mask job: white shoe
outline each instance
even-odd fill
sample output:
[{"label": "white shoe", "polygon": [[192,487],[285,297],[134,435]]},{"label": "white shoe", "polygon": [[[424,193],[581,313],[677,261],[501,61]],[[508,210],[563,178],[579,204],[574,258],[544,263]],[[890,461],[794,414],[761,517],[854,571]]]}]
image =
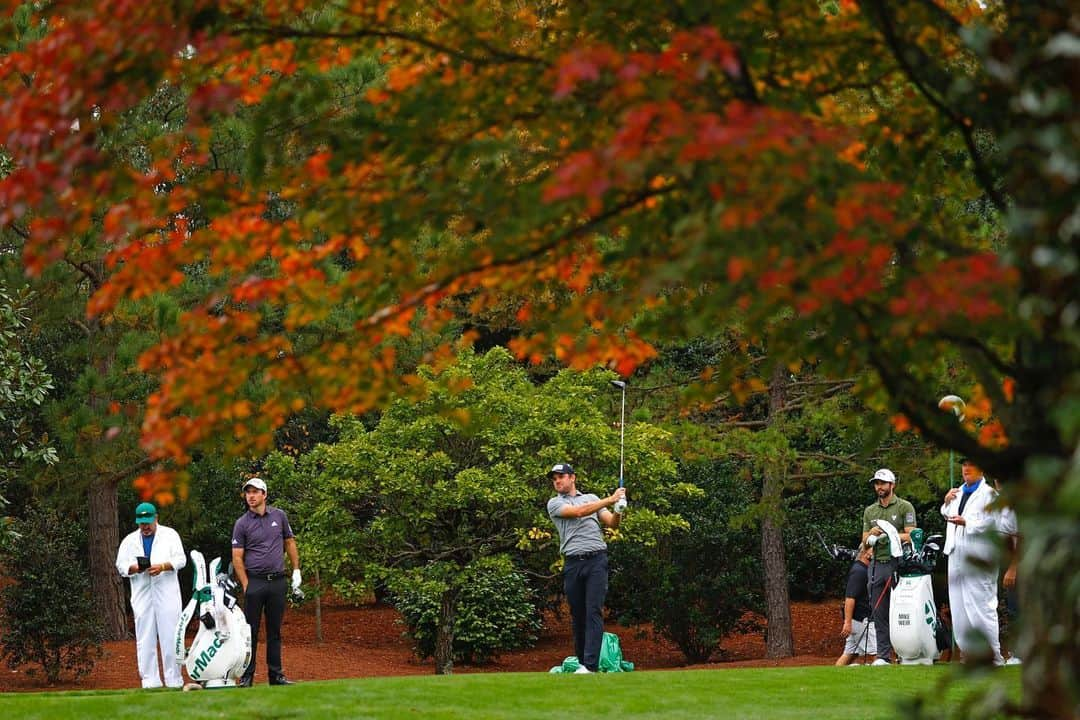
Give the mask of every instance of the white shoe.
[{"label": "white shoe", "polygon": [[1022,660],[1018,657],[1012,655],[1006,660],[1004,664],[1008,666],[1017,665],[1022,665]]},{"label": "white shoe", "polygon": [[574,672],[574,674],[593,674],[588,668],[581,664]]},{"label": "white shoe", "polygon": [[887,666],[892,664],[890,662],[882,658],[878,658],[870,665],[875,666]]}]

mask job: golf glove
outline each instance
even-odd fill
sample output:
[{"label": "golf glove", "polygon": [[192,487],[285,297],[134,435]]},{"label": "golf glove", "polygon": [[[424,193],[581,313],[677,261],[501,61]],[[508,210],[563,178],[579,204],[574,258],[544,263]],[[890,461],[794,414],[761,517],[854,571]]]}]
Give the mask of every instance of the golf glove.
[{"label": "golf glove", "polygon": [[301,589],[302,580],[300,568],[293,569],[291,587],[292,585],[292,593],[295,598],[299,600],[303,600],[304,595]]},{"label": "golf glove", "polygon": [[866,544],[871,547],[873,547],[881,536],[879,535],[872,534],[867,537]]},{"label": "golf glove", "polygon": [[625,510],[627,506],[627,502],[625,498],[623,498],[616,501],[616,503],[612,507],[612,511],[616,513],[621,514]]}]

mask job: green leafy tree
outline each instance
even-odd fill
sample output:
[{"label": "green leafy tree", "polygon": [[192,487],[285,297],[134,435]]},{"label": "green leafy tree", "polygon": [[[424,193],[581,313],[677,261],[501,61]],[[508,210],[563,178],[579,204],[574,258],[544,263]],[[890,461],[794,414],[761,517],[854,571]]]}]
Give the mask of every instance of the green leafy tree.
[{"label": "green leafy tree", "polygon": [[[496,348],[481,356],[466,353],[440,372],[422,367],[423,399],[394,401],[371,430],[357,419],[339,417],[340,442],[319,447],[293,464],[291,460],[269,465],[290,489],[306,484],[315,500],[312,515],[295,517],[302,545],[314,544],[312,555],[326,564],[327,576],[349,569],[350,580],[400,587],[402,583],[440,589],[432,652],[438,674],[452,671],[454,635],[460,604],[479,563],[501,556],[512,559],[522,552],[540,552],[548,575],[557,558],[554,531],[543,510],[553,492],[545,470],[557,461],[569,460],[579,467],[579,488],[608,494],[617,485],[619,444],[613,421],[610,373],[563,373],[536,387],[503,349]],[[663,449],[666,434],[651,426],[635,423],[626,436],[627,465],[641,478],[632,489],[634,508],[612,539],[651,544],[686,523],[670,509],[673,498],[696,493],[692,485],[671,483],[674,465]],[[352,563],[332,566],[325,559],[344,548]],[[360,562],[367,566],[362,576],[356,575]]]},{"label": "green leafy tree", "polygon": [[[912,433],[895,433],[886,416],[859,401],[856,388],[870,380],[865,373],[839,380],[825,376],[813,361],[776,364],[761,345],[750,343],[737,324],[720,333],[701,336],[688,343],[668,343],[650,366],[647,381],[637,383],[637,395],[644,399],[656,395],[650,388],[678,387],[691,401],[688,415],[680,404],[670,405],[677,396],[662,395],[648,402],[654,415],[667,418],[678,440],[678,454],[689,463],[739,459],[743,479],[757,479],[750,491],[752,503],[740,517],[740,523],[754,526],[760,533],[758,556],[765,601],[767,656],[784,658],[794,653],[789,596],[805,593],[810,586],[829,596],[841,589],[845,567],[839,567],[820,552],[820,542],[810,527],[844,530],[831,541],[851,544],[858,537],[860,512],[871,500],[865,481],[877,467],[888,465],[905,478],[905,496],[914,491],[919,498],[937,497],[936,484],[926,482],[926,469],[933,467],[927,444]],[[712,397],[701,397],[695,381],[710,368],[732,362],[741,364],[731,391]],[[843,496],[824,506],[817,486],[824,481]]]},{"label": "green leafy tree", "polygon": [[32,324],[31,311],[33,295],[26,286],[12,293],[5,285],[0,284],[0,526],[0,546],[12,539],[10,520],[5,514],[8,503],[3,494],[8,484],[20,468],[31,467],[55,463],[58,456],[47,435],[38,435],[33,418],[53,387],[53,379],[47,370],[43,361],[29,353],[29,336]]}]

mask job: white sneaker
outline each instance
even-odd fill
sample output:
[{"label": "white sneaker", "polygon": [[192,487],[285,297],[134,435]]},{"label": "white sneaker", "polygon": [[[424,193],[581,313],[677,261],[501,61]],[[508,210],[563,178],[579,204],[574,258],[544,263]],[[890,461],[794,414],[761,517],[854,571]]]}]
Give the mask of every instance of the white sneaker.
[{"label": "white sneaker", "polygon": [[583,665],[580,665],[574,672],[574,674],[590,674],[593,672]]},{"label": "white sneaker", "polygon": [[875,666],[887,666],[892,664],[890,662],[882,658],[878,658],[870,665]]},{"label": "white sneaker", "polygon": [[1018,657],[1012,655],[1003,663],[1008,666],[1017,665],[1022,665],[1022,660]]}]

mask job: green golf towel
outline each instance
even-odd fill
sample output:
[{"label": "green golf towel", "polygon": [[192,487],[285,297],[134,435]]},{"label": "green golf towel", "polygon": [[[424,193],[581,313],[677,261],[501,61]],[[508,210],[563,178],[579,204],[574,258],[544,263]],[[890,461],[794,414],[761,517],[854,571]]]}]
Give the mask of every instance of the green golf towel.
[{"label": "green golf towel", "polygon": [[[598,670],[605,673],[616,672],[629,672],[634,670],[634,664],[623,659],[620,642],[616,634],[605,632],[603,635]],[[551,668],[550,673],[573,673],[582,665],[576,656],[568,656],[562,663]]]}]

